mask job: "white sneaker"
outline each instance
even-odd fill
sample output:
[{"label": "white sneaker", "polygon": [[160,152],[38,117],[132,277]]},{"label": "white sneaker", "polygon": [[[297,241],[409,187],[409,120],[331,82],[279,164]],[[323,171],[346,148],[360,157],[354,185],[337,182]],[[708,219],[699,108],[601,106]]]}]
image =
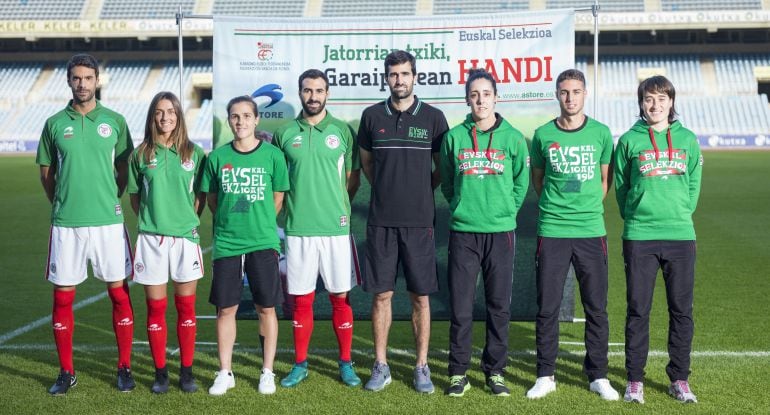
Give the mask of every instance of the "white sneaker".
[{"label": "white sneaker", "polygon": [[687,380],[677,380],[669,385],[669,394],[679,401],[685,403],[697,403],[697,398],[691,390],[689,384]]},{"label": "white sneaker", "polygon": [[538,377],[534,385],[526,394],[527,398],[532,399],[539,399],[544,397],[550,393],[556,390],[556,383],[553,376],[548,376],[544,377]]},{"label": "white sneaker", "polygon": [[636,382],[628,381],[626,389],[624,396],[624,402],[633,402],[643,404],[644,400],[643,383],[641,382]]},{"label": "white sneaker", "polygon": [[258,389],[259,393],[266,395],[272,394],[276,392],[275,378],[275,374],[269,369],[264,368],[262,371],[260,378]]},{"label": "white sneaker", "polygon": [[219,370],[213,384],[208,390],[209,394],[214,395],[222,395],[226,393],[230,389],[235,387],[235,381],[234,376],[232,372],[228,370]]},{"label": "white sneaker", "polygon": [[608,379],[604,378],[599,378],[590,383],[589,390],[598,394],[602,399],[610,401],[614,401],[619,400],[619,394],[611,385]]}]

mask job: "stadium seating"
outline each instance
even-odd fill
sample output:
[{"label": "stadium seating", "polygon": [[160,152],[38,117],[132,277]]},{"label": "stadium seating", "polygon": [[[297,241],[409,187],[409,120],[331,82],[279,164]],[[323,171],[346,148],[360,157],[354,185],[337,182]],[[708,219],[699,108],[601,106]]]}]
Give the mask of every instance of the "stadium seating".
[{"label": "stadium seating", "polygon": [[285,0],[276,2],[271,0],[214,0],[213,13],[215,15],[259,16],[262,17],[299,17],[303,16],[305,8],[306,0]]},{"label": "stadium seating", "polygon": [[699,59],[695,56],[670,57],[648,56],[603,56],[600,60],[600,90],[606,94],[627,94],[634,91],[638,84],[637,71],[641,68],[664,68],[666,77],[670,79],[676,86],[677,90],[683,93],[696,93],[703,87],[703,81]]},{"label": "stadium seating", "polygon": [[384,3],[372,2],[363,2],[356,0],[324,0],[322,8],[322,16],[402,16],[415,15],[416,7],[416,0],[392,0]]},{"label": "stadium seating", "polygon": [[112,61],[104,68],[102,72],[109,76],[109,83],[102,87],[102,98],[107,100],[124,99],[134,99],[138,98],[138,85],[144,85],[151,68],[151,63],[146,61],[124,62],[116,62]]},{"label": "stadium seating", "polygon": [[483,0],[435,0],[433,3],[433,15],[465,14],[484,13],[488,13],[492,5],[496,5],[496,10],[503,12],[510,11],[523,11],[529,9],[529,0],[500,0],[495,2],[491,2]]},{"label": "stadium seating", "polygon": [[29,93],[35,81],[38,77],[43,67],[41,63],[32,63],[30,64],[4,64],[0,65],[0,98],[15,100],[26,97]]},{"label": "stadium seating", "polygon": [[766,55],[734,55],[728,56],[723,55],[715,57],[714,61],[716,75],[718,80],[719,90],[724,93],[737,93],[742,94],[757,93],[757,84],[753,72],[753,68],[757,66],[770,66],[770,56]]},{"label": "stadium seating", "polygon": [[202,101],[198,115],[189,127],[189,135],[192,140],[211,140],[212,136],[213,122],[213,106],[212,101],[207,99]]},{"label": "stadium seating", "polygon": [[183,13],[192,13],[196,0],[179,0],[164,2],[166,1],[148,0],[133,0],[129,1],[121,0],[105,0],[102,7],[100,17],[102,19],[174,19],[181,4]]},{"label": "stadium seating", "polygon": [[4,0],[0,2],[0,19],[7,20],[29,20],[52,19],[80,19],[86,0]]},{"label": "stadium seating", "polygon": [[661,9],[666,12],[675,11],[688,11],[711,10],[762,10],[762,0],[661,0]]}]

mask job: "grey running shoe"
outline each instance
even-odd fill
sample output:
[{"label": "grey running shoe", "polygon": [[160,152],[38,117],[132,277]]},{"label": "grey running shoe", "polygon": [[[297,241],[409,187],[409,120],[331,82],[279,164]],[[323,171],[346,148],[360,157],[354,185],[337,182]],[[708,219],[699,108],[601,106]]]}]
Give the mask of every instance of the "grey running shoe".
[{"label": "grey running shoe", "polygon": [[388,385],[392,382],[389,366],[387,364],[376,361],[372,369],[372,374],[370,379],[365,385],[365,389],[371,391],[381,391]]},{"label": "grey running shoe", "polygon": [[669,385],[669,394],[679,401],[685,403],[697,403],[697,399],[690,389],[689,384],[687,380],[677,380]]},{"label": "grey running shoe", "polygon": [[53,386],[47,391],[54,396],[61,396],[66,394],[69,389],[77,385],[77,379],[75,375],[71,374],[67,371],[61,370],[59,375]]},{"label": "grey running shoe", "polygon": [[416,391],[421,393],[432,394],[434,391],[434,386],[431,380],[431,375],[430,370],[427,364],[426,365],[420,366],[415,367],[414,372],[414,376],[413,383]]},{"label": "grey running shoe", "polygon": [[627,384],[626,390],[624,396],[624,402],[633,402],[643,404],[644,400],[643,383],[639,382],[629,381]]},{"label": "grey running shoe", "polygon": [[486,384],[489,388],[492,394],[496,396],[500,396],[505,397],[510,396],[510,391],[505,384],[504,377],[500,373],[494,373],[489,375],[486,380]]},{"label": "grey running shoe", "polygon": [[462,397],[466,391],[468,391],[471,387],[469,382],[466,376],[462,375],[455,375],[450,377],[450,384],[446,391],[446,395],[453,397]]}]

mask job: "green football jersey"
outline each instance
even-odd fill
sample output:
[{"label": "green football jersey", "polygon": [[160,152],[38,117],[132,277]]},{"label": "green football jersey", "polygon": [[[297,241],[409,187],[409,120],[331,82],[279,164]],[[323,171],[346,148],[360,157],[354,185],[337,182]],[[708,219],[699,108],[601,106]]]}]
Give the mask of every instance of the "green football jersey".
[{"label": "green football jersey", "polygon": [[140,208],[138,218],[138,228],[141,233],[145,233],[186,238],[199,244],[198,227],[200,223],[199,218],[194,209],[194,203],[199,181],[205,162],[205,153],[199,146],[192,144],[194,149],[190,159],[183,162],[175,147],[167,148],[156,144],[154,158],[147,163],[143,154],[135,150],[130,159],[129,168],[128,193],[140,195]]},{"label": "green football jersey", "polygon": [[354,161],[358,162],[358,152],[351,127],[342,121],[333,117],[327,112],[326,117],[314,127],[308,124],[301,116],[280,127],[273,136],[273,142],[284,154],[287,160],[291,189],[287,192],[285,201],[287,211],[286,234],[293,236],[332,236],[345,235],[350,232],[350,205],[347,189],[346,174],[354,168]]},{"label": "green football jersey", "polygon": [[557,238],[586,238],[606,235],[603,213],[603,191],[601,177],[601,165],[608,165],[612,159],[613,141],[609,128],[596,120],[586,117],[584,124],[576,130],[562,130],[553,119],[537,129],[533,138],[531,150],[531,163],[533,167],[544,170],[544,183],[539,202],[538,235]]},{"label": "green football jersey", "polygon": [[217,193],[217,208],[214,217],[214,242],[213,259],[240,255],[259,250],[279,248],[273,192],[283,192],[289,189],[288,172],[283,154],[273,146],[261,142],[251,151],[246,153],[240,152],[233,147],[232,143],[218,148],[210,153],[200,183],[200,192]]},{"label": "green football jersey", "polygon": [[42,166],[48,166],[56,172],[56,181],[51,220],[54,226],[71,227],[99,226],[123,223],[123,216],[115,176],[115,162],[127,160],[133,148],[133,143],[124,117],[117,113],[103,106],[97,101],[95,108],[86,115],[79,114],[70,104],[64,109],[47,119],[42,132],[37,152],[36,163]]}]

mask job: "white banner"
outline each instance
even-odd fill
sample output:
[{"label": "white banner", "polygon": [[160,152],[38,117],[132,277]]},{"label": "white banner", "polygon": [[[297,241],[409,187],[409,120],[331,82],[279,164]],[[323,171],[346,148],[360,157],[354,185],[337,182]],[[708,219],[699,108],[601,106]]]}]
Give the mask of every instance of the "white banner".
[{"label": "white banner", "polygon": [[357,126],[361,112],[367,106],[384,99],[389,95],[383,64],[385,56],[393,50],[404,49],[415,55],[417,63],[416,96],[443,109],[451,126],[460,122],[469,111],[464,99],[464,85],[468,70],[475,67],[487,68],[498,80],[499,101],[497,110],[528,137],[537,126],[558,113],[558,106],[555,100],[555,79],[561,71],[574,67],[574,12],[570,10],[545,11],[501,14],[386,18],[260,19],[245,17],[214,17],[214,147],[232,140],[232,136],[226,124],[226,103],[235,96],[252,95],[260,106],[260,129],[269,132],[301,111],[297,82],[298,76],[307,69],[314,68],[324,71],[330,80],[330,92],[327,105],[332,114]]}]

